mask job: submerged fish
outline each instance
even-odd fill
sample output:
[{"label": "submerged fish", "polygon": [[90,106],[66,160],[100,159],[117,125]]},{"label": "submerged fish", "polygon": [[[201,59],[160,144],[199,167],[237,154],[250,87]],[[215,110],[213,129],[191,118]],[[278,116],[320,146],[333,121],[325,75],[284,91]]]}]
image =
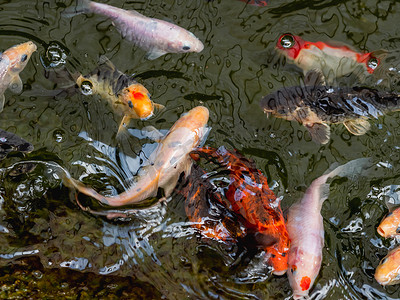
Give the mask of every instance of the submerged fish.
[{"label": "submerged fish", "polygon": [[189,154],[203,139],[208,131],[206,127],[209,116],[209,110],[203,106],[199,106],[194,108],[178,119],[167,134],[161,141],[149,158],[149,165],[143,168],[136,181],[130,189],[116,196],[103,196],[91,188],[85,186],[80,182],[69,177],[64,178],[64,183],[75,188],[80,192],[96,199],[102,203],[112,206],[121,206],[131,204],[139,203],[147,198],[156,196],[159,187],[164,189],[164,196],[168,197],[174,189],[181,173],[185,172],[186,177],[190,172],[192,161]]},{"label": "submerged fish", "polygon": [[133,10],[128,11],[105,4],[87,0],[79,0],[76,8],[68,9],[64,12],[64,16],[72,16],[81,13],[96,13],[107,17],[112,20],[114,26],[119,30],[123,37],[145,50],[148,51],[148,59],[155,59],[167,53],[177,53],[200,52],[203,50],[204,46],[200,40],[192,33],[174,24],[161,20],[147,17]]},{"label": "submerged fish", "polygon": [[320,70],[331,83],[332,79],[346,75],[351,73],[357,71],[357,68],[368,75],[373,73],[375,69],[380,65],[380,59],[384,56],[384,51],[380,50],[375,52],[365,53],[361,53],[357,52],[349,46],[335,42],[312,42],[303,40],[301,37],[289,33],[281,36],[278,41],[276,46],[279,52],[283,53],[287,58],[291,60],[306,73],[312,70]]},{"label": "submerged fish", "polygon": [[400,283],[400,246],[390,251],[386,257],[382,259],[375,272],[375,279],[382,285],[392,285]]},{"label": "submerged fish", "polygon": [[100,59],[100,63],[99,67],[88,75],[84,76],[81,75],[77,78],[76,83],[84,95],[95,94],[99,94],[102,98],[107,99],[115,112],[123,117],[119,127],[118,134],[124,127],[131,119],[147,119],[153,115],[154,108],[163,109],[163,105],[155,103],[150,99],[150,94],[146,88],[141,84],[133,80],[128,76],[116,69],[116,68],[104,55]]},{"label": "submerged fish", "polygon": [[281,275],[286,272],[288,265],[289,237],[286,228],[285,221],[280,206],[280,202],[269,188],[266,177],[256,168],[255,164],[244,157],[235,151],[229,151],[222,146],[218,149],[208,148],[202,148],[194,150],[191,155],[199,155],[220,165],[229,170],[229,174],[230,182],[225,194],[227,202],[220,199],[219,201],[239,216],[248,232],[252,232],[258,244],[264,249],[268,256],[267,261],[272,266],[274,274]]},{"label": "submerged fish", "polygon": [[250,5],[256,6],[263,7],[268,5],[268,1],[264,0],[241,0],[239,1],[245,2]]},{"label": "submerged fish", "polygon": [[37,47],[33,42],[29,41],[21,44],[16,45],[8,49],[1,54],[0,55],[0,112],[3,110],[5,101],[4,92],[8,88],[15,93],[19,93],[22,91],[23,85],[19,74],[25,67],[31,57],[32,53],[36,51]]},{"label": "submerged fish", "polygon": [[0,129],[0,160],[4,159],[8,154],[9,153],[14,151],[19,152],[29,153],[29,152],[33,151],[33,145],[25,140],[14,134]]},{"label": "submerged fish", "polygon": [[227,243],[236,243],[240,237],[246,236],[246,230],[232,213],[219,203],[223,203],[223,196],[209,180],[207,173],[196,164],[193,164],[191,173],[185,185],[179,192],[185,196],[185,211],[193,227],[197,228],[202,236],[208,238]]},{"label": "submerged fish", "polygon": [[367,118],[377,118],[388,112],[400,110],[400,94],[391,92],[378,91],[378,90],[365,87],[354,87],[350,88],[330,87],[322,84],[321,74],[317,72],[312,71],[306,74],[305,82],[305,86],[296,86],[287,88],[283,88],[273,93],[262,98],[260,105],[265,113],[289,120],[296,120],[306,127],[314,141],[324,144],[328,143],[330,138],[330,128],[328,124],[334,124],[343,123],[349,132],[355,135],[363,135],[371,128]]},{"label": "submerged fish", "polygon": [[377,231],[381,236],[386,238],[391,237],[399,236],[400,234],[400,207],[393,211],[388,214],[382,221],[378,227]]},{"label": "submerged fish", "polygon": [[349,162],[336,168],[328,173],[314,180],[306,191],[302,199],[290,207],[287,219],[287,227],[291,244],[288,257],[289,270],[287,271],[289,282],[293,291],[293,296],[295,300],[307,296],[319,272],[322,260],[322,251],[324,243],[324,234],[323,219],[320,212],[322,207],[323,202],[327,199],[329,192],[329,184],[326,183],[328,179],[336,176],[347,177],[351,177],[361,173],[364,167],[370,164],[369,159],[361,158]]}]

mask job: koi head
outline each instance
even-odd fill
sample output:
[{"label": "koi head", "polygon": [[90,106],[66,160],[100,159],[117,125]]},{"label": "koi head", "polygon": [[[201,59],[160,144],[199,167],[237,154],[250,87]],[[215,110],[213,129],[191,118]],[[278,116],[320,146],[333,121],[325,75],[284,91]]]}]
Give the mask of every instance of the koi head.
[{"label": "koi head", "polygon": [[293,60],[295,60],[298,56],[301,50],[307,46],[307,42],[302,39],[298,36],[293,35],[289,33],[285,33],[287,34],[284,34],[279,38],[276,46],[284,55]]},{"label": "koi head", "polygon": [[397,209],[390,213],[384,218],[380,224],[377,229],[378,232],[381,236],[386,238],[391,237],[398,235],[400,235],[400,208],[397,208]]},{"label": "koi head", "polygon": [[150,98],[150,94],[146,88],[142,84],[134,83],[122,90],[120,96],[124,104],[134,111],[140,119],[147,119],[153,115],[154,108],[154,104]]},{"label": "koi head", "polygon": [[389,254],[384,258],[382,260],[376,269],[375,275],[375,279],[382,285],[391,285],[395,284],[400,283],[400,246],[387,253]]},{"label": "koi head", "polygon": [[10,71],[17,73],[21,72],[25,67],[29,60],[33,52],[37,51],[37,46],[31,41],[29,41],[24,43],[16,45],[8,49],[4,52],[0,58],[0,61],[3,57],[7,57],[9,61],[10,65]]},{"label": "koi head", "polygon": [[195,52],[200,52],[204,49],[204,45],[203,44],[194,34],[190,32],[185,30],[186,31],[182,31],[178,34],[177,38],[172,41],[169,41],[168,46],[169,49],[170,47],[170,52],[182,53]]}]

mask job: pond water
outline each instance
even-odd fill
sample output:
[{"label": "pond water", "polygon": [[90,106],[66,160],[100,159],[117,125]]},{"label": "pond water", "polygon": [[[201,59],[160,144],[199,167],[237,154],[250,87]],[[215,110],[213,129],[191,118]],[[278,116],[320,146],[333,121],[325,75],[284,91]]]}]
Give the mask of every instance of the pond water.
[{"label": "pond water", "polygon": [[[333,125],[330,143],[323,145],[314,143],[304,127],[297,123],[266,116],[258,104],[262,97],[284,86],[299,85],[303,72],[276,53],[275,45],[281,34],[289,32],[311,41],[341,41],[361,51],[385,49],[395,53],[400,44],[400,3],[394,1],[277,1],[271,0],[266,7],[252,6],[237,0],[177,0],[105,1],[109,5],[136,10],[145,15],[173,22],[193,32],[206,45],[202,53],[168,54],[152,61],[146,60],[144,51],[124,40],[109,20],[99,15],[87,14],[65,19],[60,13],[76,1],[0,0],[0,50],[31,39],[39,46],[21,75],[25,90],[19,96],[6,91],[6,104],[0,118],[0,128],[17,134],[33,144],[35,150],[28,155],[14,154],[1,161],[0,206],[0,267],[5,269],[27,257],[37,258],[45,269],[63,268],[103,275],[132,277],[139,287],[141,281],[154,287],[154,298],[180,299],[285,299],[292,295],[287,276],[276,276],[257,265],[257,253],[249,257],[241,245],[227,249],[222,243],[201,240],[186,218],[183,196],[176,191],[168,201],[136,212],[127,222],[116,222],[84,212],[74,202],[74,195],[61,182],[51,167],[39,163],[31,172],[15,176],[12,171],[24,161],[45,161],[59,163],[75,177],[107,194],[123,191],[156,144],[141,135],[141,128],[151,125],[164,132],[185,112],[198,105],[205,105],[210,111],[209,125],[212,129],[205,144],[214,147],[225,146],[251,158],[267,177],[285,213],[291,204],[300,199],[309,184],[335,162],[342,164],[359,157],[370,157],[381,166],[377,172],[354,180],[337,179],[331,185],[330,196],[323,206],[325,241],[321,271],[311,292],[312,299],[399,299],[399,286],[382,287],[373,279],[374,271],[379,262],[396,243],[393,239],[382,239],[375,230],[387,210],[382,194],[386,186],[400,183],[399,169],[400,149],[398,143],[400,115],[395,112],[371,121],[371,130],[363,136],[353,136],[341,125]],[[152,100],[167,107],[146,121],[133,120],[129,125],[131,138],[117,145],[115,138],[119,123],[110,106],[96,96],[85,96],[80,93],[59,93],[74,85],[65,72],[87,74],[97,67],[100,55],[105,55],[125,74],[132,75],[150,91]]]}]

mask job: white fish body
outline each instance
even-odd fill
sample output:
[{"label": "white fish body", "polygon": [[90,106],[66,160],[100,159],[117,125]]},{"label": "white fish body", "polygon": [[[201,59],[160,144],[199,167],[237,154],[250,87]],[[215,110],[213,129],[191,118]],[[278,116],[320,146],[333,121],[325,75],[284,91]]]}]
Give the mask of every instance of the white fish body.
[{"label": "white fish body", "polygon": [[[200,52],[203,50],[204,46],[200,40],[192,33],[181,27],[171,23],[161,20],[147,17],[133,10],[129,11],[108,5],[87,0],[83,0],[78,5],[75,14],[82,12],[90,12],[102,15],[111,19],[114,25],[119,30],[123,37],[145,50],[148,51],[148,59],[155,59],[167,53],[177,53]],[[74,15],[67,11],[66,15]]]},{"label": "white fish body", "polygon": [[330,178],[337,176],[345,176],[350,177],[361,173],[362,169],[369,161],[369,159],[361,158],[340,166],[316,179],[312,183],[301,200],[290,207],[287,220],[287,228],[291,242],[289,253],[288,262],[289,267],[287,272],[289,281],[293,291],[293,295],[294,299],[300,299],[307,296],[320,270],[322,259],[322,251],[324,244],[324,234],[323,219],[320,212],[324,201],[326,200],[329,193],[329,185],[325,182]]},{"label": "white fish body", "polygon": [[100,194],[94,190],[73,179],[68,175],[64,179],[64,183],[75,188],[81,192],[96,199],[101,202],[113,206],[121,206],[130,204],[139,203],[147,198],[156,196],[159,187],[163,188],[165,197],[168,197],[172,192],[182,172],[188,175],[192,162],[189,154],[192,149],[197,147],[207,133],[206,125],[209,117],[209,113],[208,109],[202,106],[198,106],[189,111],[186,115],[182,116],[171,128],[167,135],[161,140],[158,146],[149,158],[149,163],[139,175],[136,181],[130,189],[118,195],[108,197]]}]

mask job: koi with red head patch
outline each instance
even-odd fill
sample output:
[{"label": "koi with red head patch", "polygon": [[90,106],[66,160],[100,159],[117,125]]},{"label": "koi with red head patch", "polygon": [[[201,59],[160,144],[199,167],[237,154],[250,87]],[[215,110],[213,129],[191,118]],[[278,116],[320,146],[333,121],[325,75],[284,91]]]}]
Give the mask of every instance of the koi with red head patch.
[{"label": "koi with red head patch", "polygon": [[28,42],[16,45],[8,49],[1,54],[0,55],[0,112],[2,111],[4,106],[5,100],[4,93],[7,88],[16,93],[21,93],[23,86],[19,73],[24,69],[30,58],[33,52],[37,51],[37,46],[32,42],[30,41]]},{"label": "koi with red head patch", "polygon": [[386,257],[382,259],[375,272],[375,279],[382,285],[392,285],[400,283],[400,246],[390,251]]},{"label": "koi with red head patch", "polygon": [[226,201],[220,200],[226,207],[236,213],[240,218],[247,229],[254,234],[256,240],[266,252],[268,256],[268,263],[272,266],[274,274],[281,275],[287,271],[287,265],[289,246],[289,238],[279,201],[271,190],[269,189],[266,177],[256,168],[255,164],[235,151],[229,151],[223,147],[218,148],[220,149],[206,148],[197,149],[190,154],[199,155],[229,170],[230,182],[228,188],[225,192]]},{"label": "koi with red head patch", "polygon": [[382,50],[366,53],[357,52],[348,45],[331,42],[312,42],[303,40],[301,37],[288,33],[281,36],[278,41],[276,46],[279,52],[283,53],[287,58],[291,60],[299,67],[303,70],[304,74],[311,70],[320,70],[329,82],[336,78],[355,72],[361,71],[365,75],[372,74],[379,65],[384,54]]},{"label": "koi with red head patch", "polygon": [[155,103],[150,99],[150,94],[146,88],[141,84],[133,80],[129,77],[121,72],[103,55],[100,59],[100,63],[99,67],[88,75],[84,76],[81,75],[77,78],[76,83],[84,95],[98,94],[103,98],[108,100],[115,112],[122,117],[117,136],[118,136],[131,119],[146,119],[152,116],[155,108],[164,109],[163,105]]},{"label": "koi with red head patch", "polygon": [[330,172],[321,176],[314,180],[306,191],[302,199],[294,204],[290,207],[287,219],[287,227],[291,243],[288,258],[288,262],[289,268],[287,274],[289,281],[293,291],[293,299],[301,299],[307,296],[320,270],[322,259],[322,251],[324,244],[324,234],[323,219],[320,213],[323,203],[327,198],[329,190],[329,184],[327,184],[327,180],[336,176],[347,177],[353,177],[357,174],[361,174],[365,167],[371,165],[369,159],[361,158],[349,162],[336,168]]}]

